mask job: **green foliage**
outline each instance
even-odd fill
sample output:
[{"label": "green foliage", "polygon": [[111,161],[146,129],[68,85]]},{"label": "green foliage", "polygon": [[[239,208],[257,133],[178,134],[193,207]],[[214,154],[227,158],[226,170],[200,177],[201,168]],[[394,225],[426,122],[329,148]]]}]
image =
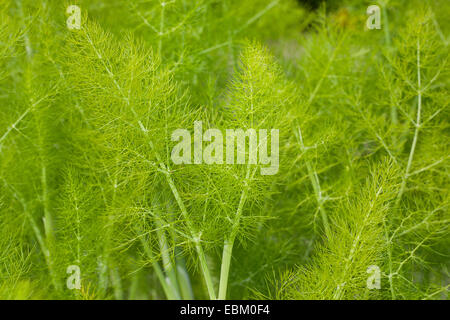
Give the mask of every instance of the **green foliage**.
[{"label": "green foliage", "polygon": [[[382,30],[365,30],[367,1],[346,1],[310,12],[293,0],[109,1],[104,0],[64,2],[55,1],[8,0],[0,3],[0,299],[242,299],[261,298],[284,299],[447,299],[449,249],[449,191],[448,24],[444,13],[450,10],[448,2],[381,1]],[[193,132],[195,121],[202,121],[203,129],[279,129],[279,171],[274,175],[260,175],[262,164],[174,164],[171,158],[173,131],[181,128]],[[81,7],[81,30],[68,30],[66,9],[71,3]],[[370,289],[367,285],[369,266],[381,269],[381,289]],[[68,288],[68,266],[81,268],[81,288]]]}]

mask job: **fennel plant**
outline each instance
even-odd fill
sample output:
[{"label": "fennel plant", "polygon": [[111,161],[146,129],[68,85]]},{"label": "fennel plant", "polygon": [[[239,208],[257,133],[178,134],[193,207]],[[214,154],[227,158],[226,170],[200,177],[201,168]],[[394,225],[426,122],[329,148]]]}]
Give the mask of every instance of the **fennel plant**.
[{"label": "fennel plant", "polygon": [[[49,0],[6,0],[0,6],[0,299],[446,299],[448,290],[449,244],[449,124],[448,2],[444,1],[380,1],[382,30],[365,30],[367,1],[343,1],[311,10],[294,0],[235,0],[163,1],[77,0],[72,3]],[[279,129],[279,170],[273,175],[261,175],[262,163],[175,164],[170,156],[176,143],[170,136],[179,128],[193,132],[196,121],[202,121],[204,129]],[[67,6],[75,5],[81,9],[80,29],[67,29]],[[369,287],[370,270],[380,270],[378,288]],[[79,280],[75,280],[70,270],[79,270]]]}]

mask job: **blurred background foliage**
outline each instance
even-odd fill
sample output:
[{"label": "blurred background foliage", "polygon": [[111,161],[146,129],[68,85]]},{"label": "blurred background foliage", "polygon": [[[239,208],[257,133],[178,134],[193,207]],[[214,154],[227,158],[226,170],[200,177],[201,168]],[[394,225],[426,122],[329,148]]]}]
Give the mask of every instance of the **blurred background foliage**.
[{"label": "blurred background foliage", "polygon": [[[265,298],[287,299],[447,299],[449,281],[449,171],[448,45],[450,2],[443,0],[426,1],[390,0],[377,1],[217,0],[80,0],[69,2],[53,0],[7,0],[0,3],[0,299],[143,299],[210,298],[220,285],[223,243],[236,233],[226,298],[238,299]],[[207,127],[226,128],[235,126],[280,127],[280,172],[272,177],[251,176],[246,166],[173,166],[170,162],[170,132],[179,127],[192,129],[193,121],[201,119]],[[381,7],[381,30],[366,30],[366,8],[375,3]],[[82,30],[68,31],[66,8],[73,4],[82,8]],[[66,285],[68,265],[81,266],[81,290],[68,290]],[[367,290],[368,265],[380,266],[381,290]],[[249,88],[255,89],[255,109]]]}]

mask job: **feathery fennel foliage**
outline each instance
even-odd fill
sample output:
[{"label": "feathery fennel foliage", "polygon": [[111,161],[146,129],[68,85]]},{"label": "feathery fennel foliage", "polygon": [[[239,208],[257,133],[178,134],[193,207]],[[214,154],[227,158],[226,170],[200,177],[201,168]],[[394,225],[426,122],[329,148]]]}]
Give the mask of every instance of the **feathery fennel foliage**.
[{"label": "feathery fennel foliage", "polygon": [[[102,0],[65,2],[56,1],[7,0],[0,4],[0,299],[241,299],[262,298],[285,299],[446,299],[448,290],[449,244],[448,47],[448,2],[380,1],[383,30],[365,30],[366,1],[346,1],[311,11],[292,0],[109,1]],[[201,120],[202,129],[279,130],[279,165],[275,175],[261,175],[266,164],[247,162],[243,164],[175,164],[170,157],[177,142],[172,140],[172,133],[179,128],[194,132]],[[81,29],[68,30],[66,8],[73,3],[81,8]],[[369,288],[368,281],[373,265],[380,270],[380,288]],[[74,266],[80,270],[80,287],[72,288],[72,272]]]}]

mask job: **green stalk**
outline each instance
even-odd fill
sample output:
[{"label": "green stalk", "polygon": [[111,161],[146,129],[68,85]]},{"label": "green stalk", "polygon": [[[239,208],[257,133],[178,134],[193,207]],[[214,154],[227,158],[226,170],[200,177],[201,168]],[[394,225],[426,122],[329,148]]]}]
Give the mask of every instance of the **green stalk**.
[{"label": "green stalk", "polygon": [[123,293],[122,282],[117,268],[115,267],[111,268],[110,269],[110,274],[114,291],[114,295],[116,300],[123,300],[124,298]]},{"label": "green stalk", "polygon": [[8,185],[5,183],[6,186],[10,188],[12,192],[14,197],[20,202],[23,208],[25,215],[28,220],[33,231],[35,237],[44,256],[45,261],[49,270],[52,281],[53,286],[58,290],[60,289],[60,286],[52,267],[53,266],[52,261],[50,254],[50,250],[48,248],[45,237],[41,230],[36,223],[29,210],[26,202],[13,187]]},{"label": "green stalk", "polygon": [[180,298],[177,298],[177,293],[173,291],[173,287],[169,287],[167,284],[166,279],[163,272],[161,268],[155,259],[152,251],[147,242],[143,237],[140,237],[141,244],[142,244],[145,252],[149,258],[152,264],[152,266],[162,287],[167,299],[172,300],[177,300]]},{"label": "green stalk", "polygon": [[406,187],[406,183],[409,176],[412,163],[414,156],[420,128],[421,124],[421,117],[422,99],[421,76],[421,72],[420,49],[420,43],[417,39],[417,72],[418,90],[417,88],[418,99],[417,114],[415,126],[415,130],[412,144],[405,173],[402,180],[400,190],[397,197],[396,202],[396,206],[398,206],[400,202]]},{"label": "green stalk", "polygon": [[210,298],[212,300],[216,300],[216,296],[214,287],[211,275],[208,267],[206,262],[206,258],[202,247],[200,241],[200,233],[195,230],[189,218],[188,213],[183,201],[180,196],[178,191],[168,169],[164,164],[156,151],[152,142],[150,140],[150,145],[156,153],[160,166],[164,173],[167,181],[172,192],[180,209],[182,214],[186,221],[188,228],[191,232],[195,245],[196,251],[199,257],[200,265]]},{"label": "green stalk", "polygon": [[[207,266],[205,255],[201,246],[199,233],[195,231],[191,223],[185,206],[174,183],[169,171],[164,164],[159,154],[154,147],[153,142],[149,139],[149,143],[152,149],[153,150],[161,168],[165,175],[167,183],[168,183],[173,194],[190,231],[192,237],[196,242],[196,250],[199,257],[201,269],[206,283],[209,295],[212,300],[216,300],[216,295],[215,293],[211,275]],[[122,95],[125,101],[135,116],[136,113],[131,105],[129,100],[116,80],[114,75],[95,46],[86,30],[85,34],[89,43],[93,49],[98,58],[102,63],[106,71],[110,76],[118,90]],[[141,130],[148,139],[149,137],[148,131],[139,119],[136,119],[139,125]]]},{"label": "green stalk", "polygon": [[[46,262],[54,288],[58,291],[62,288],[56,276],[53,265],[53,259],[51,255],[49,247],[54,240],[53,222],[49,207],[49,195],[47,181],[47,174],[46,167],[44,163],[43,147],[44,143],[40,130],[38,131],[38,151],[41,167],[41,180],[42,194],[41,194],[44,212],[43,222],[44,224],[44,234],[41,233],[39,228],[35,224],[34,220],[30,214],[28,214],[30,222],[45,257]],[[32,72],[33,54],[33,50],[30,39],[27,32],[24,32],[24,42],[26,53],[26,69],[24,72],[24,80],[27,91],[29,105],[27,109],[12,126],[11,130],[30,112],[43,100],[41,99],[35,101],[35,100],[28,90],[31,89],[33,77]],[[22,1],[17,1],[17,5],[21,13],[20,13],[23,24],[26,25]],[[36,127],[40,129],[40,125],[38,115],[38,113],[34,115]],[[2,137],[0,141],[6,138],[7,134],[11,131],[7,131]]]},{"label": "green stalk", "polygon": [[250,176],[250,166],[248,166],[247,169],[244,188],[241,194],[240,201],[239,203],[231,233],[227,239],[225,239],[222,257],[221,270],[219,287],[219,291],[218,300],[225,300],[226,298],[227,289],[231,260],[234,243],[237,234],[237,230],[239,225],[243,210],[244,205],[246,201],[248,192],[248,183]]},{"label": "green stalk", "polygon": [[157,234],[159,242],[161,254],[162,255],[163,265],[165,272],[167,276],[166,282],[168,283],[168,286],[172,288],[172,290],[175,294],[175,299],[179,300],[181,297],[179,292],[178,283],[176,272],[176,268],[175,268],[171,258],[168,253],[169,247],[168,249],[167,240],[163,230],[162,229],[162,225],[158,218],[156,222],[157,226]]},{"label": "green stalk", "polygon": [[[168,248],[165,233],[162,228],[162,223],[161,219],[157,219],[157,235],[158,236],[161,250],[163,261],[165,271],[168,276],[167,282],[169,287],[171,287],[174,294],[174,299],[178,299],[193,300],[194,298],[189,276],[186,270],[184,258],[177,256],[179,252],[175,246],[175,259],[174,261],[167,253],[169,249]],[[173,240],[175,243],[175,236]]]},{"label": "green stalk", "polygon": [[393,272],[392,253],[392,239],[388,234],[388,230],[386,224],[386,220],[382,223],[384,224],[385,234],[386,239],[388,247],[387,246],[388,258],[389,275],[388,277],[391,295],[392,300],[395,300],[396,298],[394,289],[392,275],[393,277]]},{"label": "green stalk", "polygon": [[[327,214],[325,208],[323,207],[323,203],[324,199],[322,195],[322,191],[320,186],[320,182],[318,178],[317,173],[313,168],[310,161],[307,159],[306,164],[309,177],[314,190],[318,206],[318,208],[322,218],[325,230],[325,233],[328,239],[330,239],[331,234],[329,222]],[[300,126],[297,126],[299,143],[301,151],[304,152],[307,150],[304,144],[301,131]]]},{"label": "green stalk", "polygon": [[228,280],[231,261],[232,252],[234,241],[234,237],[230,238],[232,239],[227,239],[224,241],[224,245],[222,258],[221,271],[219,289],[219,294],[218,299],[221,300],[225,300],[226,298]]},{"label": "green stalk", "polygon": [[[330,240],[330,228],[327,214],[323,205],[323,201],[322,192],[320,187],[320,183],[316,172],[309,161],[306,161],[307,171],[308,169],[308,175],[313,186],[318,204],[318,208],[322,218],[325,230],[326,235]],[[321,87],[323,82],[326,77],[329,70],[332,64],[336,58],[338,50],[342,44],[347,35],[348,34],[344,34],[340,39],[329,60],[322,74],[313,91],[310,95],[306,103],[306,106],[309,107],[315,99],[318,92]],[[299,126],[297,126],[299,142],[302,153],[306,150],[303,141],[301,131]]]},{"label": "green stalk", "polygon": [[179,286],[181,295],[183,299],[188,300],[193,300],[194,296],[193,292],[189,275],[186,269],[184,258],[180,257],[177,257],[175,261],[177,276]]},{"label": "green stalk", "polygon": [[[367,225],[368,225],[368,221],[371,214],[374,209],[375,203],[378,199],[379,196],[382,192],[382,187],[380,187],[375,195],[375,198],[371,202],[363,221],[361,227],[358,231],[355,238],[353,240],[352,245],[350,251],[348,255],[348,259],[344,262],[345,266],[343,275],[343,279],[345,280],[349,271],[351,268],[355,255],[357,251],[360,246],[360,242],[361,240]],[[337,287],[336,291],[333,296],[333,300],[341,300],[343,296],[345,287],[347,282],[343,282]]]}]

